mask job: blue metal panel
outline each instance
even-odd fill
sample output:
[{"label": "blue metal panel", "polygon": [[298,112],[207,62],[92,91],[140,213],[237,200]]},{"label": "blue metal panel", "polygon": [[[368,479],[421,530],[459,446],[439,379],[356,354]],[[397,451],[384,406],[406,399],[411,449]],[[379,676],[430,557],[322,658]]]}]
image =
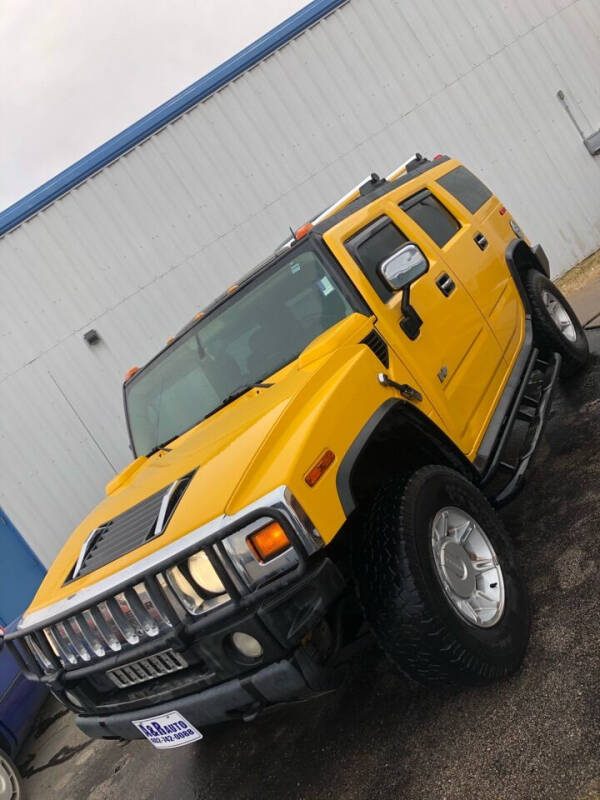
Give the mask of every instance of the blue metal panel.
[{"label": "blue metal panel", "polygon": [[23,612],[29,604],[45,574],[45,570],[43,566],[4,513],[0,508],[0,625],[5,625]]},{"label": "blue metal panel", "polygon": [[348,0],[314,0],[304,8],[274,28],[256,41],[126,129],[29,194],[0,213],[0,236],[5,233],[140,142],[254,65]]}]

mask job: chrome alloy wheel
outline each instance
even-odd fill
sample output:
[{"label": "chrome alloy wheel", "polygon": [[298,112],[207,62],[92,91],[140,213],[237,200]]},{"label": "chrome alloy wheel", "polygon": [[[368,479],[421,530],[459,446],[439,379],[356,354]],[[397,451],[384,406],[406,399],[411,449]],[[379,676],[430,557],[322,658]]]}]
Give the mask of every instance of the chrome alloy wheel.
[{"label": "chrome alloy wheel", "polygon": [[502,571],[495,552],[488,538],[478,523],[466,512],[456,507],[448,507],[438,510],[431,525],[431,543],[437,574],[445,594],[456,612],[467,621],[479,627],[488,628],[496,624],[502,616],[505,604],[505,591]]},{"label": "chrome alloy wheel", "polygon": [[542,300],[553,322],[566,339],[572,342],[576,341],[577,336],[575,328],[570,316],[567,311],[558,299],[548,291],[542,291]]},{"label": "chrome alloy wheel", "polygon": [[18,779],[14,769],[10,761],[0,751],[0,800],[17,800],[21,796]]}]

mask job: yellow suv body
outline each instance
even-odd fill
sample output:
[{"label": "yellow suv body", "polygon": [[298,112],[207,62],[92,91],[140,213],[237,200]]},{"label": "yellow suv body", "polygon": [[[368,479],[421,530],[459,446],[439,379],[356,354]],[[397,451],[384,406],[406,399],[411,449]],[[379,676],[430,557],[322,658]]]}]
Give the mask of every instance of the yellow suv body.
[{"label": "yellow suv body", "polygon": [[[585,360],[575,317],[548,279],[548,264],[541,247],[532,248],[504,206],[474,175],[452,158],[428,160],[417,155],[385,179],[373,175],[301,230],[271,258],[196,317],[145,367],[132,371],[123,388],[134,461],[107,486],[107,496],[76,529],[53,564],[10,644],[28,676],[46,682],[78,715],[78,724],[92,736],[148,737],[157,746],[172,746],[177,728],[164,722],[165,715],[178,714],[182,731],[233,718],[249,719],[267,707],[333,686],[345,645],[374,631],[382,646],[418,680],[469,683],[511,672],[523,656],[527,625],[510,619],[511,602],[526,621],[522,588],[500,555],[508,545],[487,519],[483,496],[501,503],[517,490],[540,433],[561,363],[579,367]],[[477,670],[453,672],[443,665],[444,636],[435,650],[410,636],[411,622],[401,611],[388,623],[381,603],[401,604],[401,595],[379,595],[378,586],[394,581],[396,546],[401,589],[433,608],[468,656],[486,637],[517,629],[511,658],[504,658],[497,642]],[[503,454],[519,420],[526,429],[514,463],[506,464]],[[577,336],[571,341],[559,318],[562,309]],[[561,307],[549,308],[544,291]],[[535,281],[546,281],[536,296]],[[427,518],[416,519],[431,504]]]}]

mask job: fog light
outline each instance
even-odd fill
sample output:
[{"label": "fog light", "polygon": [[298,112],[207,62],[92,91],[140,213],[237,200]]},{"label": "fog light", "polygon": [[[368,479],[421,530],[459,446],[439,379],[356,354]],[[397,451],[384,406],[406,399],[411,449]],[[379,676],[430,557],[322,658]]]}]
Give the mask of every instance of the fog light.
[{"label": "fog light", "polygon": [[260,658],[263,654],[263,648],[259,641],[254,636],[239,631],[232,634],[231,639],[233,645],[238,650],[240,654],[249,659],[256,660]]}]

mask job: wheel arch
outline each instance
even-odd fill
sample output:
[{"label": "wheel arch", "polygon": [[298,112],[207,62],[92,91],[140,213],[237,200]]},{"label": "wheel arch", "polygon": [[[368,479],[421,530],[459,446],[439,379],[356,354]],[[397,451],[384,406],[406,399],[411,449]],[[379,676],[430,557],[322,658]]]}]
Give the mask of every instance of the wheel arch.
[{"label": "wheel arch", "polygon": [[365,424],[353,441],[341,462],[336,479],[337,491],[347,518],[378,486],[380,481],[399,468],[409,471],[429,463],[436,463],[453,468],[475,482],[477,475],[474,467],[456,446],[426,415],[409,403],[399,398],[390,398],[377,409]]}]

